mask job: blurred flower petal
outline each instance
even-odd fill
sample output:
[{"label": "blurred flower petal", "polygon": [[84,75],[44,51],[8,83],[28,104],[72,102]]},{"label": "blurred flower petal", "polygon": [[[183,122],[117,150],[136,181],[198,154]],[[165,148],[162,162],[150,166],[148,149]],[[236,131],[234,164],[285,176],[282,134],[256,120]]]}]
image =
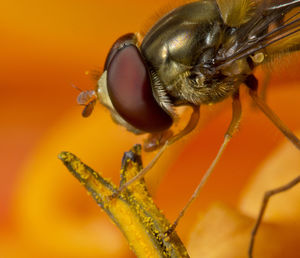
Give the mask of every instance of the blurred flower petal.
[{"label": "blurred flower petal", "polygon": [[[281,186],[287,183],[296,177],[300,175],[300,155],[299,150],[289,142],[287,141],[274,151],[274,152],[260,167],[246,189],[241,199],[240,206],[241,211],[254,218],[257,216],[260,205],[265,192]],[[283,193],[281,193],[271,198],[264,218],[265,221],[272,222],[289,224],[300,227],[300,185],[296,185],[295,187]],[[300,132],[298,131],[297,135],[300,136]]]},{"label": "blurred flower petal", "polygon": [[[220,258],[247,258],[250,239],[251,230],[254,224],[254,220],[226,206],[218,204],[211,207],[204,215],[200,217],[191,235],[188,247],[188,250],[191,257]],[[254,257],[256,258],[299,257],[300,253],[299,238],[299,231],[286,227],[273,224],[263,224],[259,231],[259,233],[254,250]]]}]

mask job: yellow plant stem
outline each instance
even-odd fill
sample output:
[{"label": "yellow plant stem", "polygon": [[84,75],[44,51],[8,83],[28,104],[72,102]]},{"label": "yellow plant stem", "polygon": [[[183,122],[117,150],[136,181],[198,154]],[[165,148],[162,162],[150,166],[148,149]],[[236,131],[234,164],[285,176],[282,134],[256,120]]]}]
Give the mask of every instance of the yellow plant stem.
[{"label": "yellow plant stem", "polygon": [[[168,231],[170,224],[162,213],[154,203],[146,187],[144,179],[139,180],[131,185],[118,196],[113,199],[109,198],[119,189],[111,182],[80,161],[76,156],[68,152],[62,152],[59,157],[70,171],[88,191],[97,203],[105,211],[126,237],[131,248],[138,257],[190,257],[175,231],[168,238],[164,233]],[[130,151],[125,153],[122,162],[120,186],[124,184],[138,173],[142,169],[141,152],[141,145],[135,145]]]}]

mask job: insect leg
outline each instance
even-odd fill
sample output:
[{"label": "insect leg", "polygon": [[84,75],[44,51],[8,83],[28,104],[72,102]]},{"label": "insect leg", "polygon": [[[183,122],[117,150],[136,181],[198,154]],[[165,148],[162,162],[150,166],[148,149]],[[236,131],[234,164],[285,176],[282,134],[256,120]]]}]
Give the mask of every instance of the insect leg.
[{"label": "insect leg", "polygon": [[257,79],[253,76],[255,75],[249,75],[245,81],[246,86],[247,85],[249,89],[249,93],[255,103],[259,108],[273,123],[299,150],[300,148],[300,141],[297,137],[280,119],[268,106],[263,99],[260,98],[257,93],[258,83]]},{"label": "insect leg", "polygon": [[182,218],[186,211],[192,203],[197,197],[200,191],[206,182],[213,171],[216,165],[220,159],[226,147],[233,135],[237,129],[238,128],[241,117],[241,105],[239,97],[239,93],[238,91],[231,97],[233,98],[232,107],[232,119],[229,127],[225,135],[224,140],[215,158],[208,169],[205,173],[201,180],[196,189],[184,207],[181,211],[176,219],[172,225],[168,230],[165,235],[170,235],[175,229],[178,224],[180,219]]},{"label": "insect leg", "polygon": [[168,139],[161,148],[155,156],[147,166],[141,170],[138,174],[121,186],[119,188],[111,197],[111,198],[115,198],[116,197],[125,189],[133,183],[142,178],[146,175],[147,172],[151,170],[151,169],[155,164],[166,149],[167,147],[173,143],[186,135],[192,131],[197,125],[200,117],[199,106],[193,106],[193,111],[190,118],[188,123],[182,131]]},{"label": "insect leg", "polygon": [[[249,87],[250,91],[249,90],[250,95],[256,104],[261,110],[274,124],[299,150],[300,148],[300,140],[293,133],[279,118],[267,105],[257,94],[258,83],[256,78],[252,74],[246,79],[245,84]],[[290,189],[300,182],[300,175],[287,184],[272,190],[266,192],[264,196],[257,220],[251,234],[251,239],[249,247],[248,254],[250,258],[253,256],[253,250],[255,238],[260,225],[267,206],[269,199],[274,195],[286,191]]]},{"label": "insect leg", "polygon": [[261,207],[259,211],[259,214],[257,218],[254,226],[251,233],[251,238],[249,246],[248,253],[249,258],[252,258],[253,256],[253,251],[255,240],[256,235],[262,220],[264,214],[267,207],[269,201],[272,196],[286,191],[292,188],[299,183],[300,183],[300,176],[298,176],[288,183],[282,186],[269,191],[265,192],[261,205]]},{"label": "insect leg", "polygon": [[259,94],[261,99],[265,101],[266,101],[266,95],[268,88],[271,78],[271,70],[267,70],[265,73],[265,77],[263,79],[262,85],[261,87],[260,94]]},{"label": "insect leg", "polygon": [[191,132],[197,126],[200,116],[200,111],[199,113],[200,106],[195,106],[193,105],[191,106],[193,110],[188,122],[188,123],[183,130],[179,131],[180,132],[174,135],[172,131],[171,130],[167,130],[162,132],[154,133],[150,134],[148,138],[144,143],[143,147],[144,151],[149,152],[156,150],[157,150],[162,147],[165,143],[167,140],[169,143],[169,145],[180,139]]},{"label": "insect leg", "polygon": [[169,141],[169,145],[173,143],[182,138],[194,130],[198,123],[200,116],[200,106],[196,106],[192,105],[193,111],[190,118],[188,123],[184,129],[177,134],[170,138]]}]

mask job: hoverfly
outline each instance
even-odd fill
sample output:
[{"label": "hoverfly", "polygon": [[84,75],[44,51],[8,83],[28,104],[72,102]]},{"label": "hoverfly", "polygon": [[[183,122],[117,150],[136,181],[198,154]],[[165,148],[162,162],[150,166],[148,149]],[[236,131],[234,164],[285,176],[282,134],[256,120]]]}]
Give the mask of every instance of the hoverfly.
[{"label": "hoverfly", "polygon": [[[89,91],[80,93],[78,103],[85,105],[83,116],[89,116],[97,99],[110,111],[113,120],[135,134],[149,134],[144,146],[144,150],[149,151],[159,150],[153,160],[135,177],[119,189],[119,193],[134,181],[143,177],[151,168],[169,145],[191,132],[198,123],[200,106],[220,102],[227,98],[232,98],[232,119],[221,146],[217,155],[192,196],[170,229],[169,233],[174,230],[179,220],[197,195],[216,165],[228,143],[238,127],[241,116],[241,105],[239,97],[239,90],[242,85],[246,86],[254,102],[258,107],[299,150],[300,140],[281,121],[258,94],[258,82],[253,73],[256,67],[271,62],[282,55],[300,50],[300,19],[299,14],[300,0],[200,0],[185,2],[159,19],[143,37],[138,33],[130,33],[120,37],[112,46],[106,59],[103,72],[98,82],[94,92]],[[181,106],[191,106],[193,111],[187,124],[182,130],[174,133],[173,124],[181,118],[176,114],[176,107]],[[252,248],[249,252],[251,257]]]}]

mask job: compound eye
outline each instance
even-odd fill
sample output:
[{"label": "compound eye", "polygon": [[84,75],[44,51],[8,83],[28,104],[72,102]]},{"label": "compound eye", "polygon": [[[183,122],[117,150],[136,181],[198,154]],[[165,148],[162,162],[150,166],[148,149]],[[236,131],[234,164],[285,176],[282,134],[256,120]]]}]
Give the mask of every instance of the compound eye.
[{"label": "compound eye", "polygon": [[173,121],[171,117],[162,109],[156,101],[153,95],[149,74],[145,64],[139,51],[135,45],[129,45],[116,52],[109,65],[107,71],[107,86],[109,95],[113,105],[116,110],[123,119],[136,128],[146,132],[157,132],[165,130],[171,126]]},{"label": "compound eye", "polygon": [[129,45],[134,45],[137,41],[135,34],[131,33],[129,33],[122,36],[118,39],[116,41],[111,48],[105,62],[104,69],[105,70],[107,70],[109,65],[113,58],[119,50]]}]

